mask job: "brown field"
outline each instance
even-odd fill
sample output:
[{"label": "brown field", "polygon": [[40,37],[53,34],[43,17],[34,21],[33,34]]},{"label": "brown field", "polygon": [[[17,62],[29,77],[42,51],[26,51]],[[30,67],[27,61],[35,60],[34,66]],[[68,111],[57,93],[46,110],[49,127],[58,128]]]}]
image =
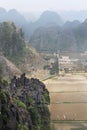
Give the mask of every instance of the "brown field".
[{"label": "brown field", "polygon": [[83,82],[79,83],[72,83],[74,82],[70,83],[54,83],[52,82],[47,84],[47,89],[51,92],[63,92],[76,91],[74,92],[79,91],[87,91],[87,83],[81,83]]},{"label": "brown field", "polygon": [[68,92],[64,93],[66,92],[62,93],[50,93],[51,103],[61,103],[66,102],[64,103],[68,102],[73,103],[78,103],[76,102],[80,103],[82,102],[83,103],[87,103],[87,92],[72,92],[66,93]]},{"label": "brown field", "polygon": [[87,129],[87,125],[86,123],[55,123],[54,126],[55,130],[72,130],[70,129],[74,128],[76,129],[75,130],[77,129],[75,128],[84,128],[82,129],[84,130],[85,127],[86,129],[85,130]]},{"label": "brown field", "polygon": [[47,87],[47,89],[51,92],[67,92],[71,91],[69,92],[74,91],[87,91],[87,81],[85,77],[76,75],[72,75],[70,76],[61,77],[53,79],[52,79],[45,81],[45,83]]},{"label": "brown field", "polygon": [[51,119],[54,120],[87,120],[87,104],[81,104],[75,103],[77,104],[52,104],[50,105]]},{"label": "brown field", "polygon": [[[51,115],[51,119],[54,121],[56,121],[56,123],[54,123],[54,126],[55,130],[71,130],[73,128],[82,128],[82,130],[84,130],[85,126],[87,130],[87,123],[84,122],[87,121],[87,80],[84,76],[78,75],[68,75],[70,76],[60,77],[56,77],[56,78],[45,81],[46,86],[50,93],[51,103],[49,108],[50,108]],[[73,121],[74,123],[71,122]],[[60,122],[61,120],[61,124]],[[77,122],[78,120],[78,124]]]}]

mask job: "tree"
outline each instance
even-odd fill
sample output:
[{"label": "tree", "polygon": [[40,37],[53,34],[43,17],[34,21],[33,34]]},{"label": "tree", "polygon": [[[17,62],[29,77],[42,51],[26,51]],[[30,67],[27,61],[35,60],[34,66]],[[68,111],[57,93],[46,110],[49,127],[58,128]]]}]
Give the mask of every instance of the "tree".
[{"label": "tree", "polygon": [[52,68],[50,68],[50,73],[51,75],[55,74],[59,74],[59,64],[57,60],[56,62],[52,63]]}]

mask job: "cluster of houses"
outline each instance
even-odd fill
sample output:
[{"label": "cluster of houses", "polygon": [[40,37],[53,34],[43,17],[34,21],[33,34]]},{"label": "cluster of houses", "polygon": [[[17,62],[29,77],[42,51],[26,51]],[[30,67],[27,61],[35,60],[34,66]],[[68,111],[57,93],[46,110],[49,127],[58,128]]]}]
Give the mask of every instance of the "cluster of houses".
[{"label": "cluster of houses", "polygon": [[87,72],[87,53],[86,52],[82,53],[70,52],[62,52],[58,54],[54,53],[54,55],[53,53],[54,57],[51,57],[49,61],[50,63],[54,63],[57,59],[59,66],[59,70],[62,71],[67,72],[65,73],[72,72]]}]

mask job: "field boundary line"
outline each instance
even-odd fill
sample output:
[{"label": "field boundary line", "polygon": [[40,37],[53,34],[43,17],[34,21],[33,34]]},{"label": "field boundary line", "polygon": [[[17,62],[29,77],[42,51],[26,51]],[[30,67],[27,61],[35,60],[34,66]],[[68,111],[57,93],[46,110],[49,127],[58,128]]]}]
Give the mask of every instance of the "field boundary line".
[{"label": "field boundary line", "polygon": [[87,102],[52,102],[49,104],[78,104],[76,103],[81,104],[87,104]]},{"label": "field boundary line", "polygon": [[65,91],[53,92],[52,91],[49,93],[78,93],[83,92],[87,92],[87,91]]},{"label": "field boundary line", "polygon": [[53,124],[54,123],[87,123],[87,120],[51,120]]}]

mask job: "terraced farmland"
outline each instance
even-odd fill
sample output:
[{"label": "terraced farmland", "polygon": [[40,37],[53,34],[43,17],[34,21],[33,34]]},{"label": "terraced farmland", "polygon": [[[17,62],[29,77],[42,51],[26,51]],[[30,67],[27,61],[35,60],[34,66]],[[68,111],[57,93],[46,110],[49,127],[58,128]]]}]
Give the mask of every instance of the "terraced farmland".
[{"label": "terraced farmland", "polygon": [[84,76],[74,75],[70,75],[68,76],[51,79],[47,81],[45,81],[45,83],[47,87],[50,92],[51,103],[49,109],[50,107],[51,116],[52,122],[53,120],[55,130],[80,130],[82,127],[82,130],[86,130],[87,128],[87,80]]}]

